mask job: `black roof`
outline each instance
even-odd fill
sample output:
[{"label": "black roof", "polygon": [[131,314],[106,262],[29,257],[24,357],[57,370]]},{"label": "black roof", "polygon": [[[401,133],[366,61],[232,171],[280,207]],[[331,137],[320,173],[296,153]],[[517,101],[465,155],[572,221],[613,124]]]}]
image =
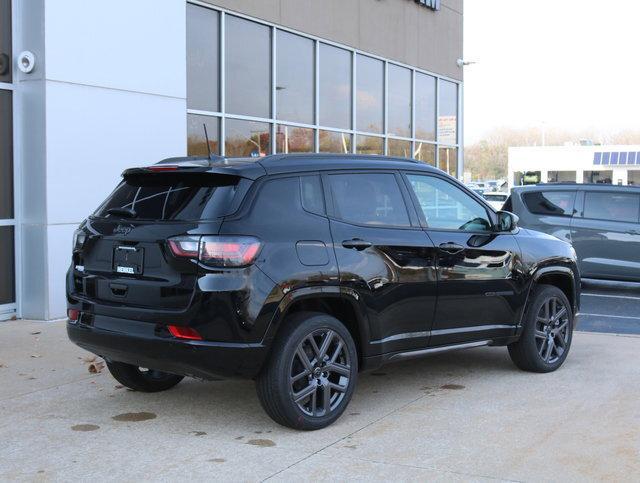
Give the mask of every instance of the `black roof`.
[{"label": "black roof", "polygon": [[218,156],[196,156],[168,158],[146,168],[135,168],[126,170],[124,174],[143,171],[150,171],[159,170],[166,166],[176,165],[180,170],[184,170],[233,175],[251,179],[255,179],[265,175],[341,169],[409,169],[434,172],[442,172],[423,162],[409,159],[375,155],[341,154],[305,154],[282,154],[270,155],[265,157],[229,158]]}]

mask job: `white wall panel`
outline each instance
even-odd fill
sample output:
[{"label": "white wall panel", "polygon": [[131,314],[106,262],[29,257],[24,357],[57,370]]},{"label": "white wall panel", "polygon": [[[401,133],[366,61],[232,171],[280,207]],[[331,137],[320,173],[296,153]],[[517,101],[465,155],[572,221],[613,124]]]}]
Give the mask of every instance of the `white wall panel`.
[{"label": "white wall panel", "polygon": [[46,319],[56,319],[66,317],[66,297],[65,293],[66,287],[65,282],[66,274],[71,262],[71,251],[72,237],[73,233],[76,228],[75,224],[49,225],[47,228],[47,248],[48,268],[46,281],[48,289],[47,294],[48,299],[47,302],[48,309]]},{"label": "white wall panel", "polygon": [[115,186],[124,168],[150,164],[166,157],[186,155],[186,100],[172,98],[48,81],[46,90],[47,162],[47,223],[78,223],[99,205]]},{"label": "white wall panel", "polygon": [[63,81],[179,97],[186,97],[185,42],[185,19],[186,5],[184,0],[89,0],[46,0],[45,13],[45,34],[46,38],[47,78]]}]

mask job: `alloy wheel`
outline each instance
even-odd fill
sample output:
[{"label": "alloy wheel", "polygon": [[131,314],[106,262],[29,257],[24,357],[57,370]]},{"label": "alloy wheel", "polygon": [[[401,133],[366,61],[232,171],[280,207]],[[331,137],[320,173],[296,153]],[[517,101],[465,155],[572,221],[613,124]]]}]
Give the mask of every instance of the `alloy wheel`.
[{"label": "alloy wheel", "polygon": [[338,407],[344,398],[350,383],[351,375],[351,363],[349,353],[345,342],[338,333],[330,329],[319,329],[305,337],[298,345],[290,366],[290,379],[291,397],[300,410],[309,416],[318,417],[325,416]]},{"label": "alloy wheel", "polygon": [[569,340],[570,332],[570,328],[569,313],[564,303],[558,297],[551,297],[546,300],[541,307],[537,315],[535,327],[535,337],[538,354],[545,363],[552,364],[558,361],[566,351]]}]

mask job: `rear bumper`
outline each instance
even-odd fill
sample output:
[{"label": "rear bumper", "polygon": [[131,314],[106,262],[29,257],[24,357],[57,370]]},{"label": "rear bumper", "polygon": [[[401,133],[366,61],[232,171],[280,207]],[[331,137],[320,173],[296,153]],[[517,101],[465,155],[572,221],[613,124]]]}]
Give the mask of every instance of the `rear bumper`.
[{"label": "rear bumper", "polygon": [[169,337],[157,331],[155,324],[95,315],[89,324],[78,322],[67,322],[67,332],[70,340],[80,347],[109,360],[127,363],[171,373],[209,379],[219,376],[234,376],[253,379],[259,373],[267,355],[267,349],[261,344],[233,343],[185,340]]}]

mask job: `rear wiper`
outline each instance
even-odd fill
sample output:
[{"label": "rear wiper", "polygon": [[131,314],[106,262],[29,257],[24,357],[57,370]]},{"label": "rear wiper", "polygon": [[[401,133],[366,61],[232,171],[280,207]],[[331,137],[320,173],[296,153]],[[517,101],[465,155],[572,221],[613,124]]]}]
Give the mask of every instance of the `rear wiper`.
[{"label": "rear wiper", "polygon": [[137,215],[136,211],[130,208],[124,208],[114,207],[107,210],[106,213],[109,214],[113,215],[117,215],[130,218],[135,218]]}]

